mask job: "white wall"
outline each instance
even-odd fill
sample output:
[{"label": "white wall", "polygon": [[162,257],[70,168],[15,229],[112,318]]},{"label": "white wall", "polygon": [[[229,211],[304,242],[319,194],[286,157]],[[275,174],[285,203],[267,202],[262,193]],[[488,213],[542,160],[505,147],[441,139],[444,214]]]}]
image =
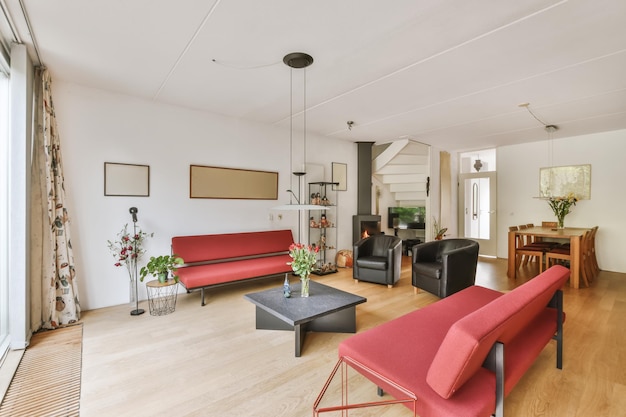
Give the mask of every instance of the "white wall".
[{"label": "white wall", "polygon": [[498,210],[498,231],[497,256],[503,258],[507,258],[507,234],[509,226],[530,223],[539,224],[543,221],[556,220],[546,201],[535,198],[539,195],[539,169],[543,167],[587,164],[591,164],[591,199],[578,202],[565,219],[565,225],[573,227],[586,227],[599,226],[596,238],[597,257],[601,269],[618,272],[626,272],[626,258],[621,240],[626,232],[626,192],[624,192],[624,182],[626,178],[626,164],[623,159],[626,154],[626,130],[617,131],[553,140],[552,164],[549,155],[549,141],[544,141],[498,148],[497,152]]},{"label": "white wall", "polygon": [[[126,303],[129,297],[128,276],[125,269],[113,267],[113,258],[107,247],[107,240],[113,240],[125,223],[132,224],[129,207],[138,207],[138,224],[144,231],[156,234],[146,244],[147,256],[169,253],[171,236],[290,228],[297,238],[297,212],[281,212],[283,219],[271,207],[289,202],[290,177],[289,132],[272,126],[258,124],[182,108],[170,106],[56,81],[52,88],[62,146],[68,204],[70,212],[80,298],[84,310]],[[189,164],[262,170],[279,172],[279,200],[189,199]],[[308,134],[307,139],[307,161],[323,165],[327,182],[331,179],[331,162],[348,163],[348,192],[339,192],[339,248],[350,247],[352,214],[356,213],[356,144],[318,137]],[[150,197],[105,197],[103,191],[103,162],[144,164],[150,166]],[[145,299],[145,287],[140,283],[140,297]]]}]

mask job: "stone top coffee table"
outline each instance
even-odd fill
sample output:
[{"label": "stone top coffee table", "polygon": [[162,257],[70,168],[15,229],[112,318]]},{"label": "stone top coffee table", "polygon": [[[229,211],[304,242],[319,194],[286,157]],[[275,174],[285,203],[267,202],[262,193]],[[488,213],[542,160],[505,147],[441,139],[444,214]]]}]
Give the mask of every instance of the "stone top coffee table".
[{"label": "stone top coffee table", "polygon": [[306,331],[356,333],[356,305],[366,302],[366,298],[342,291],[310,280],[310,294],[308,298],[300,298],[300,283],[292,285],[292,293],[291,298],[283,297],[283,286],[256,293],[247,294],[243,297],[256,305],[256,328],[272,330],[295,330],[295,356],[300,357]]}]

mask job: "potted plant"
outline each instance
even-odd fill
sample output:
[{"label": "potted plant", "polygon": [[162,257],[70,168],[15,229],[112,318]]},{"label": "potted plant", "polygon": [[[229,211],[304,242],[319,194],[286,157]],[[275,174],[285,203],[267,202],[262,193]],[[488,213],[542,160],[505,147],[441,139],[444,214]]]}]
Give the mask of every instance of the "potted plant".
[{"label": "potted plant", "polygon": [[171,271],[175,281],[178,282],[178,277],[175,272],[178,266],[184,264],[184,260],[176,254],[172,255],[164,255],[156,257],[150,257],[149,261],[140,271],[140,280],[143,281],[147,274],[150,274],[158,278],[160,283],[165,283],[168,279],[169,275]]},{"label": "potted plant", "polygon": [[433,217],[433,231],[435,236],[435,240],[442,240],[444,236],[448,229],[449,228],[444,228],[440,225],[435,217]]}]

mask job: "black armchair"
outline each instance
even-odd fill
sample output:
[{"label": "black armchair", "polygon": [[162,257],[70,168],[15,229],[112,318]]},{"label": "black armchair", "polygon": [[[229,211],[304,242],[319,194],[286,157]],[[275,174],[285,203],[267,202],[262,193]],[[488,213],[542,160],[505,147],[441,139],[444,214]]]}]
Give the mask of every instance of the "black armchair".
[{"label": "black armchair", "polygon": [[376,283],[385,284],[390,288],[400,279],[401,264],[402,258],[402,240],[398,237],[380,234],[371,236],[360,240],[354,244],[353,253],[353,277],[357,282],[358,280]]},{"label": "black armchair", "polygon": [[419,288],[443,298],[470,286],[474,285],[478,258],[479,244],[473,240],[465,239],[443,239],[416,245],[413,247],[412,282],[415,293]]}]

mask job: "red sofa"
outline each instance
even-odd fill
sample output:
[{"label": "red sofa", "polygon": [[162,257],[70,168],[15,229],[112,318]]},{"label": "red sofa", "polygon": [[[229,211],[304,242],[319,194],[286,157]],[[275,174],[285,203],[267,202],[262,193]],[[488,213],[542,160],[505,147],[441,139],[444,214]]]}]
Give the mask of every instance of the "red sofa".
[{"label": "red sofa", "polygon": [[289,254],[289,247],[293,242],[292,230],[273,230],[267,231],[187,236],[172,237],[172,253],[182,257],[185,264],[177,269],[178,281],[189,291],[197,289],[201,289],[201,306],[205,305],[205,288],[227,284],[232,282],[281,274],[290,272],[291,268],[287,263],[291,261]]},{"label": "red sofa", "polygon": [[[379,386],[379,393],[388,392],[394,399],[367,404],[367,406],[401,402],[421,417],[463,417],[504,415],[504,400],[551,339],[557,340],[557,369],[562,367],[562,287],[569,277],[570,270],[561,266],[555,266],[506,294],[479,286],[472,286],[428,306],[344,340],[339,347],[339,360],[328,381],[341,367],[345,373],[351,367]],[[320,408],[320,403],[328,383],[314,404],[314,415],[330,411],[354,408],[354,404]]]}]

